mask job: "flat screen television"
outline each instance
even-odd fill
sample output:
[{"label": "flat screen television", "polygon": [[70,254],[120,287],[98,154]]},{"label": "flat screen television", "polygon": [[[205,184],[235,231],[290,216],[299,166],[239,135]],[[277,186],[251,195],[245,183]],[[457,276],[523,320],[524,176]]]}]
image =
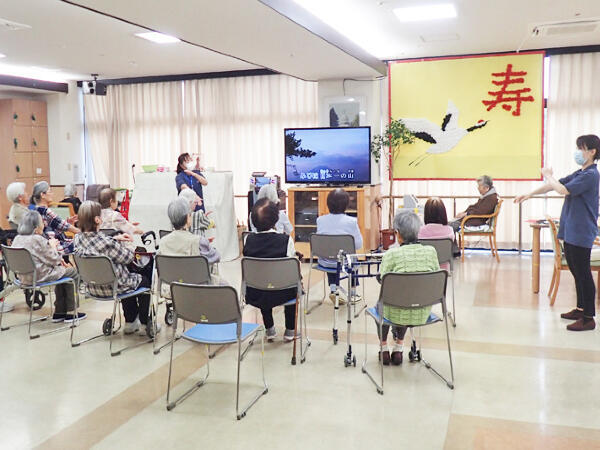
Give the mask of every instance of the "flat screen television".
[{"label": "flat screen television", "polygon": [[285,183],[328,184],[338,184],[355,185],[370,184],[371,176],[370,135],[371,131],[370,127],[341,127],[337,128],[284,128],[285,168]]}]

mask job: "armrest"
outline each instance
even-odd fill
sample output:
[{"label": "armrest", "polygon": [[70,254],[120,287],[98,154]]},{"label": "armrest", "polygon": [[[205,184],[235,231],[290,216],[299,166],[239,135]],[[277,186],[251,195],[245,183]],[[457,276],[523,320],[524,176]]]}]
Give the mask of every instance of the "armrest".
[{"label": "armrest", "polygon": [[461,221],[461,225],[460,223],[461,228],[464,226],[466,221],[470,219],[476,218],[489,219],[495,216],[496,213],[494,211],[494,213],[486,215],[468,215],[464,217]]}]

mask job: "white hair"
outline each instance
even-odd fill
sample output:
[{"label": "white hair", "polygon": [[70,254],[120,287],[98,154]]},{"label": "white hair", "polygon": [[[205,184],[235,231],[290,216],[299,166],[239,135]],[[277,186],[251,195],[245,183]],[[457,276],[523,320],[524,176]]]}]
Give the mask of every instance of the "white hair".
[{"label": "white hair", "polygon": [[188,217],[190,213],[190,206],[185,198],[177,198],[169,203],[167,213],[172,225],[175,230],[179,230],[185,227]]},{"label": "white hair", "polygon": [[73,184],[67,184],[64,189],[64,193],[65,197],[72,197],[76,195],[77,193],[77,189],[75,185]]},{"label": "white hair", "polygon": [[23,235],[32,235],[37,228],[41,225],[42,221],[42,217],[36,210],[30,210],[25,213],[18,227],[18,234]]},{"label": "white hair", "polygon": [[6,195],[9,201],[13,203],[17,203],[20,197],[25,194],[25,189],[26,185],[22,182],[13,182],[8,185],[6,189]]},{"label": "white hair", "polygon": [[199,198],[193,189],[186,188],[188,189],[182,189],[179,194],[179,198],[186,200],[190,205]]},{"label": "white hair", "polygon": [[263,198],[266,198],[272,202],[278,204],[280,200],[275,187],[273,184],[268,184],[261,187],[257,196],[257,201]]}]

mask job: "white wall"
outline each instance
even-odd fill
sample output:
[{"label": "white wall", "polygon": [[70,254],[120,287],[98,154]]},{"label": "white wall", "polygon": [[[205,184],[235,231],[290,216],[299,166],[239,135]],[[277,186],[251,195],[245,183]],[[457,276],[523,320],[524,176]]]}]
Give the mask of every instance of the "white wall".
[{"label": "white wall", "polygon": [[[386,79],[371,81],[339,80],[326,80],[318,82],[319,112],[319,125],[324,127],[329,126],[329,105],[332,100],[337,102],[342,98],[353,98],[361,102],[361,111],[365,111],[361,116],[360,126],[371,126],[371,135],[380,134],[382,130],[383,120],[386,116],[387,106],[387,88]],[[376,184],[381,182],[380,166],[373,161],[371,173],[372,184]]]},{"label": "white wall", "polygon": [[50,182],[54,185],[61,185],[71,183],[83,183],[84,173],[84,141],[83,104],[81,90],[76,86],[76,82],[69,82],[69,94],[59,93],[44,95],[47,104],[50,172]]}]

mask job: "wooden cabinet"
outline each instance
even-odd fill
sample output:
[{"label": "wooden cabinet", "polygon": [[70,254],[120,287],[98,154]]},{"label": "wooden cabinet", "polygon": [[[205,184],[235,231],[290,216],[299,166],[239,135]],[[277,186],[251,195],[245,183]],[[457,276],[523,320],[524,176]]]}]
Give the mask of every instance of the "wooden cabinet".
[{"label": "wooden cabinet", "polygon": [[18,181],[25,182],[27,186],[27,193],[31,194],[33,184],[38,181],[45,180],[49,182],[49,147],[48,140],[46,103],[41,101],[33,101],[25,99],[1,99],[0,104],[0,153],[1,157],[0,172],[0,225],[3,229],[8,227],[7,217],[11,204],[6,197],[6,188],[11,182]]},{"label": "wooden cabinet", "polygon": [[[328,194],[335,188],[323,187],[313,187],[301,188],[288,188],[288,216],[294,228],[292,235],[295,241],[296,249],[307,257],[310,255],[310,234],[316,233],[316,221],[318,216],[328,214],[327,199]],[[356,249],[361,252],[366,252],[379,246],[379,222],[380,212],[376,205],[376,200],[380,192],[380,185],[363,187],[345,187],[344,189],[348,192],[350,199],[346,214],[357,218],[358,223],[363,239],[363,249]]]}]

